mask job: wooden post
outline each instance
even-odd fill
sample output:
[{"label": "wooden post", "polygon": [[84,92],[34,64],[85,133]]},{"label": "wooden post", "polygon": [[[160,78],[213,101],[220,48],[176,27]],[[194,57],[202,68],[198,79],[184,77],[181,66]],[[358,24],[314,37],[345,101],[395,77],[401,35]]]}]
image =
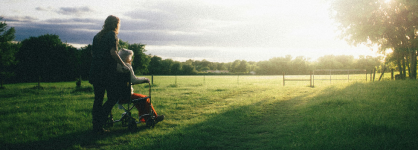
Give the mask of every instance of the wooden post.
[{"label": "wooden post", "polygon": [[310,71],[310,87],[312,87],[312,77],[313,73],[312,72],[314,71]]},{"label": "wooden post", "polygon": [[285,72],[283,72],[283,86],[285,86]]},{"label": "wooden post", "polygon": [[175,75],[175,85],[177,85],[177,75]]},{"label": "wooden post", "polygon": [[349,78],[349,70],[347,70],[348,76],[348,83],[350,79]]},{"label": "wooden post", "polygon": [[374,67],[373,72],[373,82],[375,79],[376,67],[375,69]]},{"label": "wooden post", "polygon": [[314,87],[314,79],[315,81],[314,76],[315,74],[313,69],[312,74],[312,82]]},{"label": "wooden post", "polygon": [[394,75],[393,77],[394,73],[394,69],[391,69],[391,80],[395,79],[394,78]]},{"label": "wooden post", "polygon": [[329,72],[330,72],[330,84],[331,82],[331,68]]},{"label": "wooden post", "polygon": [[154,76],[152,74],[151,81],[152,86],[153,84],[153,80]]}]

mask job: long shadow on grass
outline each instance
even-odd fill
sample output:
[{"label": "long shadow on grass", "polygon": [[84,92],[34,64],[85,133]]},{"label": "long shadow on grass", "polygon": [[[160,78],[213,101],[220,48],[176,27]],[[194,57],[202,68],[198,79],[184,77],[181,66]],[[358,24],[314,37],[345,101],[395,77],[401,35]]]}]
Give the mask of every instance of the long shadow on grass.
[{"label": "long shadow on grass", "polygon": [[[395,82],[381,82],[379,83],[356,83],[342,89],[332,87],[324,90],[322,93],[304,100],[300,100],[312,93],[310,93],[286,100],[278,100],[272,103],[267,103],[272,99],[261,100],[251,105],[234,108],[219,114],[212,114],[208,120],[179,130],[170,134],[159,137],[154,137],[155,140],[150,140],[150,144],[139,148],[144,149],[413,149],[417,147],[418,135],[417,120],[418,114],[416,101],[411,101],[417,95],[397,95],[394,87],[403,88],[412,84],[399,84]],[[418,87],[415,82],[413,90],[405,93],[415,93]],[[129,146],[123,146],[119,148],[136,149]],[[397,97],[401,99],[392,100]],[[403,111],[407,113],[397,113]],[[399,107],[392,106],[399,105]]]},{"label": "long shadow on grass", "polygon": [[103,143],[98,143],[96,142],[105,139],[111,139],[117,137],[123,136],[129,134],[134,134],[148,129],[144,126],[139,126],[136,130],[132,131],[127,129],[112,130],[111,132],[98,134],[90,131],[86,131],[76,132],[69,134],[67,134],[46,140],[16,144],[12,144],[0,143],[1,146],[6,149],[43,149],[48,150],[69,149],[73,149],[79,146],[82,148],[88,148],[99,149],[111,145],[111,146],[124,145],[130,142],[125,140],[113,141],[109,144]]}]

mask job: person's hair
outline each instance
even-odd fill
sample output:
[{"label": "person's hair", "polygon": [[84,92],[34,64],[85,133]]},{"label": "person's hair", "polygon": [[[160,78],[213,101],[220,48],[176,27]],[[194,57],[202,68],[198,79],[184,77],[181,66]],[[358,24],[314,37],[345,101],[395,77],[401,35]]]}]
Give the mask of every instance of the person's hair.
[{"label": "person's hair", "polygon": [[130,50],[122,48],[122,49],[119,50],[118,54],[122,60],[123,62],[127,63],[128,61],[132,61],[132,57],[134,53],[132,50]]},{"label": "person's hair", "polygon": [[103,26],[102,25],[102,29],[98,34],[98,38],[101,39],[103,35],[111,31],[115,32],[117,35],[119,31],[120,21],[121,20],[117,17],[112,15],[109,15],[106,19]]}]

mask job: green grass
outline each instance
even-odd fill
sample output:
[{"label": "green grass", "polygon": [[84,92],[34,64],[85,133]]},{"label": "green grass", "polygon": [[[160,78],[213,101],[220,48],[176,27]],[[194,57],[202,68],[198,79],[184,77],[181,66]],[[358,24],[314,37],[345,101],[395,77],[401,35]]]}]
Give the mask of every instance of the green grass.
[{"label": "green grass", "polygon": [[[171,149],[413,149],[418,147],[418,107],[417,98],[418,82],[413,80],[397,81],[390,81],[386,78],[381,82],[349,81],[315,81],[315,87],[309,87],[309,81],[287,82],[283,87],[282,76],[154,76],[154,84],[152,88],[152,96],[153,104],[158,113],[166,116],[165,120],[159,123],[152,129],[147,129],[141,123],[138,130],[132,132],[116,123],[114,127],[110,128],[111,132],[99,135],[92,134],[91,113],[94,95],[90,84],[83,82],[82,88],[76,89],[74,82],[42,83],[43,89],[32,89],[38,83],[13,84],[5,85],[6,89],[0,90],[0,133],[0,144],[7,149]],[[144,85],[134,85],[136,93],[148,94],[148,87]],[[115,107],[112,112],[117,120],[122,112]]]}]

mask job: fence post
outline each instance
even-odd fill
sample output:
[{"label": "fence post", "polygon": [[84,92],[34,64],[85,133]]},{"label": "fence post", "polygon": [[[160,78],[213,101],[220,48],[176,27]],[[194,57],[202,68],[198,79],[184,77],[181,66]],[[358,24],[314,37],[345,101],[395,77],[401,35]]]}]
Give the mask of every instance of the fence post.
[{"label": "fence post", "polygon": [[331,82],[331,69],[329,70],[330,72],[330,84]]},{"label": "fence post", "polygon": [[283,72],[283,86],[285,86],[285,72]]},{"label": "fence post", "polygon": [[153,80],[154,76],[152,74],[151,81],[152,86],[153,84]]},{"label": "fence post", "polygon": [[373,72],[373,82],[375,79],[376,67],[375,69],[374,67]]},{"label": "fence post", "polygon": [[394,76],[393,78],[394,73],[394,69],[391,69],[391,80],[393,80]]},{"label": "fence post", "polygon": [[310,71],[310,87],[314,87],[312,85],[312,79],[313,71]]},{"label": "fence post", "polygon": [[315,79],[314,78],[315,74],[313,69],[312,74],[313,74],[312,77],[312,81],[314,87],[314,81]]},{"label": "fence post", "polygon": [[348,83],[350,81],[349,76],[349,70],[347,70],[348,76]]},{"label": "fence post", "polygon": [[175,85],[177,85],[177,75],[175,75]]}]

